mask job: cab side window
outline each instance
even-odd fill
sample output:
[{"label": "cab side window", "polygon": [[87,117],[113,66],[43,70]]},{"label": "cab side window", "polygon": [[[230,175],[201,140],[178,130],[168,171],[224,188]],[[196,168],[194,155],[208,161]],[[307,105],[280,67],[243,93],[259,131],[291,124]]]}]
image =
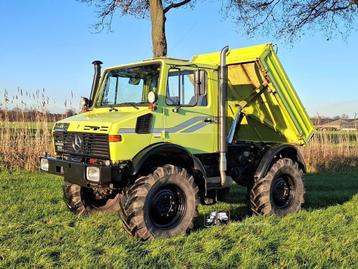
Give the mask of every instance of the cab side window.
[{"label": "cab side window", "polygon": [[207,79],[206,72],[202,70],[190,70],[170,69],[168,77],[167,88],[167,92],[166,101],[167,105],[178,106],[207,106],[207,96],[206,91]]}]

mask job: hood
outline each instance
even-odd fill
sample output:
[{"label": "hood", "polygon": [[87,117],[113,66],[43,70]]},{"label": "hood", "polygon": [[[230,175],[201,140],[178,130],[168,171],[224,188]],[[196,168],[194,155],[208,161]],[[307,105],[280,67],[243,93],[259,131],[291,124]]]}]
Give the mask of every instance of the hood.
[{"label": "hood", "polygon": [[59,124],[69,124],[67,130],[67,131],[72,132],[105,133],[118,133],[119,128],[132,128],[135,126],[137,117],[147,114],[150,110],[146,107],[139,107],[139,109],[131,108],[124,108],[119,107],[117,111],[109,111],[109,108],[102,108],[72,116],[56,123],[55,127]]}]

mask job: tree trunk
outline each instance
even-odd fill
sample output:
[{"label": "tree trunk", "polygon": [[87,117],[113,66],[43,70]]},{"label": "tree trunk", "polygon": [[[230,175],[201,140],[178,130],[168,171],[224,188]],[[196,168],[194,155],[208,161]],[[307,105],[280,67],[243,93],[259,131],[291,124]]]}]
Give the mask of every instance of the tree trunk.
[{"label": "tree trunk", "polygon": [[162,57],[167,55],[167,42],[165,32],[165,22],[166,20],[163,8],[162,1],[163,0],[149,0],[150,6],[150,11],[152,27],[152,38],[153,56],[154,58],[158,57]]}]

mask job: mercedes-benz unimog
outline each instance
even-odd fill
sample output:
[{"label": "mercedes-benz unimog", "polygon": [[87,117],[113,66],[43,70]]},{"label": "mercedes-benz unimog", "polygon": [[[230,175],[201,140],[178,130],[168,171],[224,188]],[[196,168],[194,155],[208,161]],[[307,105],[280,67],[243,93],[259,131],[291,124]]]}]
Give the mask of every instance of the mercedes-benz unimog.
[{"label": "mercedes-benz unimog", "polygon": [[227,46],[220,52],[194,56],[191,61],[168,58],[159,58],[109,68],[101,72],[101,62],[94,61],[95,73],[90,97],[81,100],[85,112],[57,122],[52,131],[56,156],[41,156],[41,170],[64,177],[64,199],[69,209],[80,216],[103,211],[114,211],[119,213],[125,229],[131,234],[143,240],[183,234],[191,230],[196,216],[198,203],[210,204],[216,201],[217,192],[228,187],[227,181],[232,180],[248,188],[250,209],[254,215],[275,214],[281,216],[300,210],[304,197],[304,187],[303,176],[306,170],[304,161],[296,146],[305,144],[315,132],[312,124],[278,59],[271,44],[230,50]]}]

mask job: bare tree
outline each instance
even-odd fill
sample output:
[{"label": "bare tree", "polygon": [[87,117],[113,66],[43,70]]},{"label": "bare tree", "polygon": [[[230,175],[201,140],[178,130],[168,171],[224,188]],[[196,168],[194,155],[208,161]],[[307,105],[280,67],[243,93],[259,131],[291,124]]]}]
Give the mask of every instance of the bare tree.
[{"label": "bare tree", "polygon": [[162,57],[167,55],[167,43],[165,31],[166,14],[173,9],[179,8],[195,1],[191,0],[172,1],[166,0],[82,0],[80,1],[95,5],[98,11],[98,16],[99,22],[95,24],[95,28],[100,31],[106,27],[111,28],[112,18],[118,10],[122,16],[131,15],[136,17],[143,18],[150,16],[152,28],[152,41],[153,57]]},{"label": "bare tree", "polygon": [[74,110],[74,109],[69,108],[71,109],[66,109],[64,113],[64,117],[66,118],[77,114],[76,113]]},{"label": "bare tree", "polygon": [[350,31],[355,28],[358,16],[358,0],[307,0],[305,1],[299,0],[231,0],[227,8],[240,25],[242,25],[248,35],[252,36],[260,31],[266,34],[272,34],[278,38],[286,38],[291,41],[307,32],[311,30],[319,31],[325,35],[328,39],[337,33],[341,33],[344,37]]},{"label": "bare tree", "polygon": [[[326,34],[329,39],[335,33],[347,34],[351,30],[355,28],[358,15],[358,0],[247,0],[221,0],[226,8],[225,14],[230,13],[238,23],[245,30],[248,35],[252,36],[261,31],[267,34],[273,34],[279,38],[287,38],[291,40],[295,37],[299,37],[308,30],[318,28]],[[161,57],[167,55],[167,44],[165,28],[166,18],[166,14],[173,9],[179,8],[187,5],[193,6],[198,1],[192,0],[179,0],[175,1],[167,0],[79,0],[95,6],[98,12],[98,22],[95,26],[98,31],[102,30],[106,27],[111,28],[112,20],[117,11],[122,16],[129,15],[141,18],[150,17],[152,28],[152,39],[153,57]]]}]

